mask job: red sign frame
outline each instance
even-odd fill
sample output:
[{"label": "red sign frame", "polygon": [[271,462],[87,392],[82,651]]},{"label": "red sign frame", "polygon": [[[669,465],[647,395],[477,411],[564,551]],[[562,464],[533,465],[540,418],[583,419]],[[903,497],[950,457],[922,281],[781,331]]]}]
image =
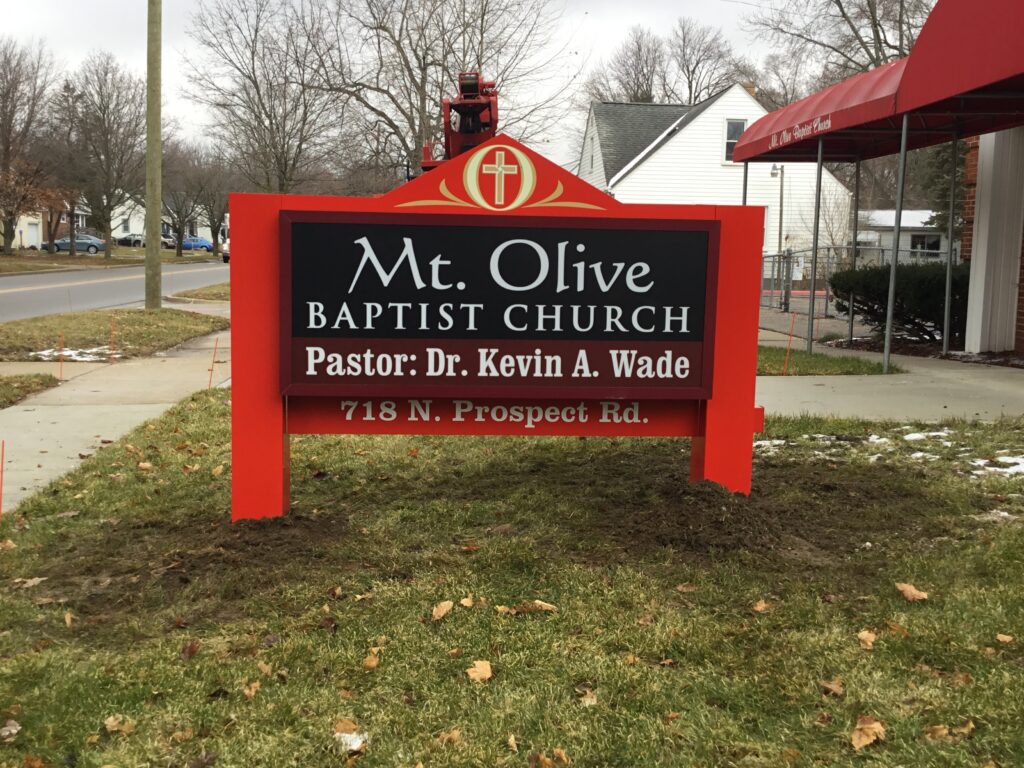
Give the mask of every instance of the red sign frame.
[{"label": "red sign frame", "polygon": [[[367,198],[246,194],[233,194],[230,201],[235,257],[231,261],[232,313],[232,520],[252,519],[285,515],[290,505],[289,435],[294,434],[482,434],[692,436],[690,477],[693,481],[710,480],[739,493],[750,494],[754,434],[763,428],[763,411],[754,404],[763,212],[760,207],[675,205],[625,205],[591,186],[511,138],[499,136],[381,197]],[[719,257],[708,261],[708,302],[714,316],[705,328],[704,387],[698,392],[648,393],[625,391],[596,400],[592,390],[536,401],[536,387],[513,389],[494,399],[472,395],[473,407],[485,409],[492,418],[453,420],[471,402],[457,386],[419,399],[431,400],[432,418],[419,420],[405,395],[388,400],[379,389],[365,397],[352,393],[369,415],[393,400],[398,413],[390,420],[351,418],[354,408],[342,411],[338,396],[309,396],[292,389],[283,395],[289,294],[284,283],[282,221],[296,217],[399,217],[406,222],[472,222],[475,227],[485,217],[496,224],[532,227],[692,227],[714,222]],[[482,164],[495,151],[506,151],[521,170],[515,199],[502,206],[483,189]],[[551,407],[558,418],[538,422],[528,429],[510,415],[537,414],[534,409]],[[622,419],[603,419],[605,409]],[[594,417],[580,422],[581,413]]]}]

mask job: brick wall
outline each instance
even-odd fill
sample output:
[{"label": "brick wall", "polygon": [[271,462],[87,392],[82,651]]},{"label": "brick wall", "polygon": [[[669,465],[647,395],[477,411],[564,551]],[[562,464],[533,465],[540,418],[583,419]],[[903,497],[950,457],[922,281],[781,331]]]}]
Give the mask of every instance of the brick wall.
[{"label": "brick wall", "polygon": [[961,240],[961,256],[963,260],[969,261],[971,257],[974,225],[979,143],[979,137],[973,137],[966,140],[967,150],[965,165],[964,188],[962,192],[964,196],[964,225]]}]

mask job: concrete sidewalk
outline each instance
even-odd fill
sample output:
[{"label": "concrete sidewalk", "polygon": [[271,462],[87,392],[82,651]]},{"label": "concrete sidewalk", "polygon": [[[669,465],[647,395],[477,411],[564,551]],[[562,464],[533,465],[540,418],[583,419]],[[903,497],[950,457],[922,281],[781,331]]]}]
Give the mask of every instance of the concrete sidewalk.
[{"label": "concrete sidewalk", "polygon": [[[116,440],[145,421],[158,416],[181,399],[208,386],[215,342],[217,351],[213,374],[214,388],[230,377],[230,332],[226,331],[189,341],[176,348],[152,357],[127,360],[112,364],[64,363],[65,381],[58,387],[42,392],[0,412],[0,436],[7,442],[3,494],[3,511],[10,512],[24,498],[77,466],[81,455],[94,453],[104,440]],[[37,372],[57,375],[56,363],[0,363],[0,374]],[[227,304],[207,309],[212,313],[227,314]]]}]

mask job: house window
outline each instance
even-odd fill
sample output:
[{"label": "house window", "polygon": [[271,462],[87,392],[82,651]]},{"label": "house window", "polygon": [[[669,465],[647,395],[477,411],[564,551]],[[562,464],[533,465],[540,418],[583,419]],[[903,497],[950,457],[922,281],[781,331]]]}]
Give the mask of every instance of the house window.
[{"label": "house window", "polygon": [[124,233],[129,233],[129,221],[127,218],[122,221],[121,226],[121,231]]},{"label": "house window", "polygon": [[594,167],[594,152],[593,143],[591,143],[590,146],[589,160],[590,170],[593,171]]},{"label": "house window", "polygon": [[193,237],[197,237],[197,226],[195,221],[190,221],[188,224],[188,236]]},{"label": "house window", "polygon": [[731,119],[726,121],[725,158],[727,162],[733,162],[733,157],[735,146],[746,127],[746,120],[733,120]]},{"label": "house window", "polygon": [[67,214],[63,212],[62,212],[60,216],[60,223],[62,224],[67,223]]},{"label": "house window", "polygon": [[916,250],[933,251],[937,252],[941,250],[941,238],[939,235],[923,234],[913,234],[911,237],[911,249]]}]

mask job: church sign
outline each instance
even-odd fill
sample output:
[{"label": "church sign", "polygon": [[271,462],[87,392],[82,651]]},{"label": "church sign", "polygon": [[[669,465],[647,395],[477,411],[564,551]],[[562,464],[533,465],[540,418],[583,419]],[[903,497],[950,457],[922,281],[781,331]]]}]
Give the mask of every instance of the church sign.
[{"label": "church sign", "polygon": [[763,417],[753,402],[762,215],[749,207],[623,205],[507,137],[500,136],[379,198],[232,195],[231,208],[237,258],[232,260],[233,519],[280,515],[289,505],[288,434],[349,433],[692,436],[691,478],[713,480],[739,492],[749,493],[752,441]]}]

